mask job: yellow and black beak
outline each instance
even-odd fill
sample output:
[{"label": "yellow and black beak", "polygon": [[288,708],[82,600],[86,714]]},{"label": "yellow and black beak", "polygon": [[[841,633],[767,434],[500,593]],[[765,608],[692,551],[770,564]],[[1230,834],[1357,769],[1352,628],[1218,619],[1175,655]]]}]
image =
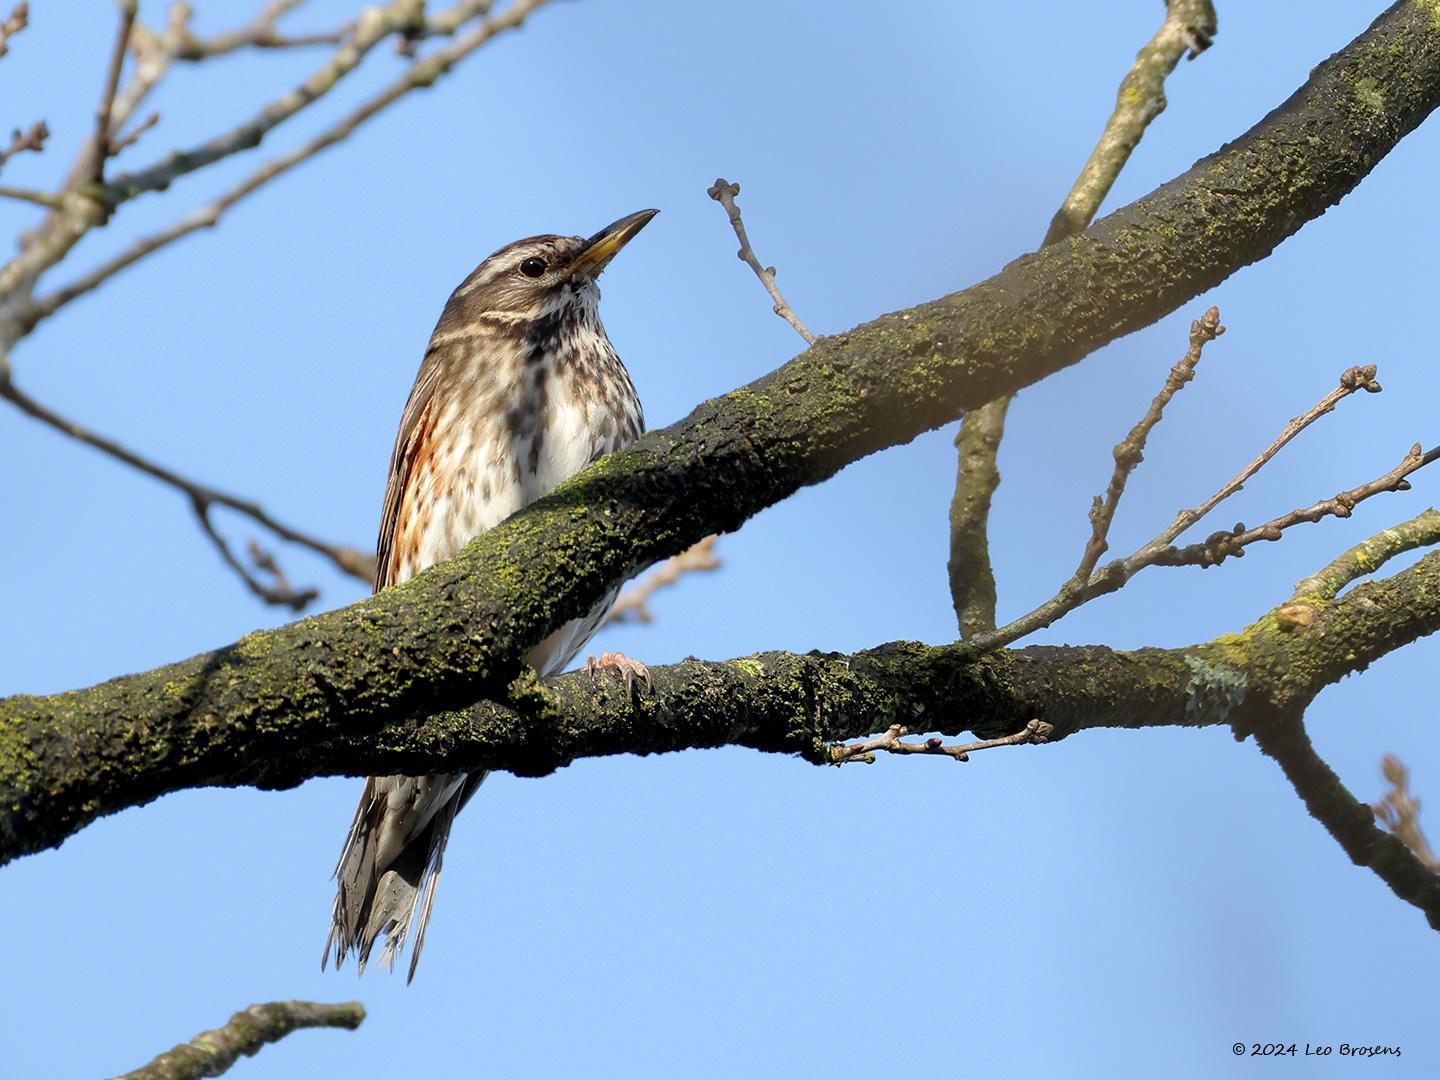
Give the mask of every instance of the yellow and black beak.
[{"label": "yellow and black beak", "polygon": [[597,278],[614,256],[660,211],[654,209],[647,209],[625,216],[606,227],[587,240],[584,247],[571,264],[571,272]]}]

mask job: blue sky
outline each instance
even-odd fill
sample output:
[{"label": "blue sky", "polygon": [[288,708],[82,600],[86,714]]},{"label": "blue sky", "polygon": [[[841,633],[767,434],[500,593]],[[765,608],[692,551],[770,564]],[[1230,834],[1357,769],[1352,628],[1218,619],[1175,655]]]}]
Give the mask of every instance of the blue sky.
[{"label": "blue sky", "polygon": [[[327,779],[287,793],[192,791],[97,823],[62,846],[2,870],[10,993],[0,1016],[0,1077],[92,1077],[131,1068],[255,1000],[362,998],[371,1015],[358,1033],[300,1033],[235,1068],[234,1077],[443,1075],[614,1076],[1251,1076],[1233,1042],[1401,1044],[1400,1061],[1307,1060],[1304,1075],[1435,1076],[1436,934],[1322,833],[1270,761],[1217,730],[1089,733],[1051,747],[981,754],[966,767],[912,758],[832,771],[738,750],[582,762],[544,781],[493,777],[459,820],[417,982],[319,972],[336,856],[360,782]],[[1098,5],[872,4],[735,0],[728,4],[555,3],[442,82],[238,208],[224,223],[131,271],[42,328],[13,355],[17,382],[56,409],[325,536],[370,546],[396,419],[444,297],[489,250],[532,232],[587,233],[635,208],[663,211],[605,276],[604,318],[655,427],[773,368],[801,347],[740,262],[722,211],[704,195],[717,174],[739,181],[752,240],[809,326],[823,334],[975,283],[1036,244],[1108,115],[1117,82],[1161,14],[1154,0]],[[1353,363],[1377,362],[1386,393],[1348,401],[1226,505],[1221,525],[1261,519],[1381,474],[1415,441],[1438,441],[1432,323],[1440,130],[1432,123],[1407,139],[1343,204],[1207,296],[1022,395],[1013,409],[995,515],[1002,614],[1042,601],[1074,566],[1110,453],[1182,351],[1187,322],[1215,302],[1229,328],[1155,435],[1112,534],[1126,551],[1222,483]],[[8,526],[0,539],[0,693],[61,691],[182,657],[280,621],[225,572],[177,495],[9,412],[0,412]],[[652,662],[955,637],[945,575],[946,515],[955,467],[947,429],[871,458],[765,512],[719,546],[726,565],[657,599],[657,623],[596,640]],[[1223,5],[1216,47],[1171,79],[1169,101],[1106,205],[1122,206],[1249,127],[1378,14],[1377,4]],[[1440,477],[1420,474],[1413,492],[1369,501],[1349,521],[1304,528],[1217,570],[1155,570],[1048,631],[1038,641],[1178,646],[1240,628],[1342,548],[1435,502]],[[1399,753],[1430,805],[1440,805],[1440,755],[1433,739],[1435,642],[1425,640],[1322,695],[1309,716],[1315,743],[1362,798],[1380,794],[1379,756]],[[8,125],[49,120],[52,151],[5,167],[7,184],[53,181],[90,119],[113,23],[41,3],[0,67]],[[256,55],[178,71],[156,101],[164,122],[129,154],[131,167],[235,122],[300,78],[319,55]],[[254,154],[135,203],[77,253],[85,264],[177,216],[253,168]],[[282,565],[333,607],[364,590],[288,547]],[[382,49],[370,71],[298,123],[311,132],[398,66]],[[347,5],[315,2],[294,25],[326,25]],[[29,223],[24,208],[1,206],[5,236]],[[203,27],[241,5],[200,5]]]}]

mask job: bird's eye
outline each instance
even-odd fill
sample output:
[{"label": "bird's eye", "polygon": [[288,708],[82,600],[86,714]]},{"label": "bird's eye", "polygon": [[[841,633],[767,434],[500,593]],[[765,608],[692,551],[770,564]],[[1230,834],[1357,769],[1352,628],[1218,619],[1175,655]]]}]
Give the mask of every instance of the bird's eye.
[{"label": "bird's eye", "polygon": [[537,256],[532,256],[522,261],[519,268],[522,273],[529,277],[536,278],[540,277],[546,271],[547,267],[546,261],[542,258]]}]

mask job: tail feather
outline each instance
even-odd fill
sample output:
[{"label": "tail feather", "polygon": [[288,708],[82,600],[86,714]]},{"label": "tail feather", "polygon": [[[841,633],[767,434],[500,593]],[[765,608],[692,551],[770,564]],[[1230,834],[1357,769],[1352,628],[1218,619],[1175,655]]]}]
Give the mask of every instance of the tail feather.
[{"label": "tail feather", "polygon": [[354,951],[362,974],[377,940],[384,935],[379,961],[391,971],[413,927],[415,938],[407,980],[412,980],[423,944],[443,861],[443,853],[455,816],[485,777],[484,773],[409,777],[369,777],[336,868],[338,886],[322,968],[333,954],[338,970],[347,954]]}]

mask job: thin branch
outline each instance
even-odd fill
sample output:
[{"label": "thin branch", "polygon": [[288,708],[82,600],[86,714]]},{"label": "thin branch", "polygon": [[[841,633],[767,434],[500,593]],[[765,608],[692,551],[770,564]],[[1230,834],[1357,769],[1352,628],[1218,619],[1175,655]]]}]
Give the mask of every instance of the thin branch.
[{"label": "thin branch", "polygon": [[34,122],[27,130],[13,129],[9,145],[0,150],[0,169],[15,155],[26,151],[38,153],[43,150],[45,141],[50,134],[46,122],[42,120]]},{"label": "thin branch", "polygon": [[1004,433],[1007,412],[1012,399],[1008,394],[966,414],[961,422],[954,441],[958,466],[956,484],[949,512],[950,541],[947,569],[952,601],[961,635],[969,639],[994,630],[998,596],[988,545],[988,523],[993,497],[999,486],[998,449]]},{"label": "thin branch", "polygon": [[0,25],[0,58],[7,54],[10,38],[27,28],[29,11],[28,3],[23,0],[12,9],[10,14]]},{"label": "thin branch", "polygon": [[776,285],[776,270],[774,266],[764,267],[750,245],[739,207],[734,200],[740,191],[740,186],[718,177],[714,184],[707,190],[707,194],[724,207],[740,245],[737,256],[753,270],[773,300],[772,310],[790,324],[812,346],[817,338],[800,319]]},{"label": "thin branch", "polygon": [[319,596],[318,590],[312,587],[297,591],[290,586],[287,579],[274,566],[273,559],[251,540],[252,551],[260,551],[275,570],[276,584],[271,586],[258,579],[242,561],[235,556],[228,542],[214,526],[211,517],[212,503],[200,498],[192,498],[192,508],[203,531],[218,551],[222,559],[237,575],[255,596],[269,605],[286,607],[298,614]]},{"label": "thin branch", "polygon": [[957,745],[947,744],[939,737],[931,737],[920,743],[902,741],[910,729],[900,724],[894,724],[881,734],[861,742],[833,744],[829,750],[832,764],[839,765],[854,762],[872,764],[876,762],[875,751],[901,755],[914,754],[947,756],[958,762],[968,762],[970,753],[998,747],[1045,743],[1053,732],[1053,726],[1037,719],[1031,719],[1023,729],[1011,735]]},{"label": "thin branch", "polygon": [[1298,508],[1249,530],[1242,524],[1212,534],[1200,543],[1177,549],[1170,542],[1226,498],[1236,492],[1286,444],[1318,418],[1331,412],[1339,401],[1360,390],[1379,392],[1375,365],[1348,368],[1339,378],[1339,385],[1304,414],[1291,420],[1280,437],[1200,507],[1180,512],[1170,527],[1126,558],[1111,561],[1087,577],[1072,576],[1051,599],[995,631],[970,638],[976,654],[1004,646],[1048,626],[1082,605],[1121,588],[1137,573],[1150,566],[1215,565],[1229,557],[1242,555],[1244,548],[1259,541],[1279,539],[1284,530],[1303,522],[1316,522],[1327,516],[1348,517],[1355,504],[1380,492],[1409,490],[1405,477],[1435,460],[1440,447],[1424,454],[1416,443],[1400,464],[1374,480],[1302,508]]},{"label": "thin branch", "polygon": [[1234,477],[1200,506],[1180,511],[1172,523],[1145,547],[1162,547],[1170,544],[1187,529],[1210,513],[1218,504],[1241,490],[1244,484],[1271,460],[1290,442],[1315,421],[1332,412],[1339,402],[1362,389],[1369,393],[1379,393],[1382,388],[1376,379],[1377,367],[1372,365],[1352,366],[1341,374],[1338,386],[1303,414],[1291,419],[1279,436]]},{"label": "thin branch", "polygon": [[152,112],[147,118],[124,136],[116,137],[112,136],[110,147],[110,157],[116,157],[125,149],[136,144],[143,134],[157,125],[160,120],[160,113]]},{"label": "thin branch", "polygon": [[1167,547],[1133,556],[1136,570],[1142,565],[1196,565],[1204,567],[1217,565],[1229,557],[1240,557],[1247,546],[1260,541],[1278,541],[1284,531],[1298,524],[1318,522],[1328,516],[1348,518],[1359,503],[1379,493],[1411,490],[1407,476],[1440,458],[1440,446],[1426,452],[1416,442],[1400,463],[1380,477],[1304,507],[1294,509],[1261,525],[1249,528],[1237,523],[1233,530],[1216,532],[1202,542],[1181,548]]},{"label": "thin branch", "polygon": [[98,185],[104,182],[104,164],[112,153],[111,136],[112,112],[119,84],[124,61],[138,9],[138,0],[121,0],[121,14],[120,23],[112,49],[108,70],[100,103],[96,111],[96,130],[93,139],[93,158],[90,179]]},{"label": "thin branch", "polygon": [[1192,60],[1210,47],[1219,25],[1212,0],[1167,0],[1165,19],[1156,34],[1137,54],[1134,63],[1117,90],[1115,106],[1097,143],[1049,227],[1044,246],[1087,228],[1149,125],[1166,109],[1165,81],[1184,56]]},{"label": "thin branch", "polygon": [[[310,140],[265,163],[232,189],[156,233],[141,238],[123,251],[66,285],[23,306],[13,317],[22,334],[67,304],[103,284],[106,280],[151,254],[203,228],[214,227],[229,209],[247,196],[322,151],[344,140],[356,129],[410,91],[429,86],[464,58],[499,33],[520,27],[531,12],[549,0],[519,0],[494,19],[487,19],[470,32],[413,64],[398,80]],[[474,2],[456,7],[475,7]]]},{"label": "thin branch", "polygon": [[333,30],[292,35],[281,34],[276,27],[280,19],[299,5],[300,0],[271,0],[253,21],[244,26],[203,39],[187,32],[174,53],[175,59],[187,62],[197,62],[230,53],[243,48],[274,49],[300,48],[321,45],[337,45],[343,42],[353,28],[353,23],[347,23]]},{"label": "thin branch", "polygon": [[1277,762],[1312,816],[1321,823],[1356,865],[1369,868],[1396,896],[1423,911],[1432,928],[1440,930],[1440,879],[1400,838],[1377,827],[1375,811],[1353,795],[1313,747],[1299,716],[1285,723],[1271,725],[1253,732],[1260,750]]},{"label": "thin branch", "polygon": [[[1091,155],[1048,228],[1041,248],[1080,232],[1088,226],[1149,125],[1166,107],[1164,83],[1185,54],[1192,60],[1211,45],[1218,26],[1212,0],[1167,0],[1166,18],[1153,38],[1141,49],[1117,91],[1116,105]],[[989,510],[1001,479],[995,460],[1003,436],[1009,398],[985,404],[963,416],[955,444],[959,452],[955,490],[951,505],[949,577],[960,632],[969,638],[994,630],[996,623],[996,588],[989,548]]]},{"label": "thin branch", "polygon": [[635,622],[648,624],[654,620],[647,603],[655,592],[673,585],[684,573],[713,571],[721,567],[722,561],[712,552],[717,536],[711,534],[686,550],[664,561],[646,575],[623,590],[607,615],[607,623]]},{"label": "thin branch", "polygon": [[29,203],[49,208],[56,208],[61,204],[62,198],[51,193],[39,190],[18,188],[0,185],[0,197]]},{"label": "thin branch", "polygon": [[[192,480],[137,454],[111,439],[94,433],[43,405],[20,390],[8,377],[0,376],[0,398],[9,401],[23,412],[46,425],[184,493],[189,499],[205,532],[216,545],[223,559],[239,573],[253,591],[267,599],[265,586],[252,578],[211,525],[208,514],[212,506],[222,506],[248,517],[284,540],[307,548],[329,559],[337,568],[367,583],[373,580],[373,558],[349,546],[331,544],[304,533],[274,518],[257,503],[237,497]],[[294,607],[293,599],[272,600]],[[312,592],[294,595],[314,597]]]},{"label": "thin branch", "polygon": [[243,1056],[253,1056],[266,1045],[277,1042],[297,1030],[311,1028],[357,1029],[365,1018],[365,1009],[359,1001],[331,1004],[302,1001],[285,1001],[253,1005],[233,1015],[225,1026],[201,1033],[188,1043],[178,1045],[140,1068],[115,1078],[119,1080],[195,1080],[222,1075]]},{"label": "thin branch", "polygon": [[1440,860],[1431,849],[1419,822],[1420,802],[1410,792],[1408,786],[1408,770],[1402,761],[1392,753],[1382,757],[1381,770],[1390,787],[1380,803],[1372,804],[1371,808],[1377,818],[1412,851],[1423,866],[1433,873],[1440,873]]},{"label": "thin branch", "polygon": [[[1440,551],[1388,578],[1364,582],[1337,601],[1318,606],[1313,624],[1287,629],[1271,610],[1237,633],[1187,648],[1122,651],[1099,646],[1033,646],[972,659],[965,643],[943,647],[900,641],[849,655],[763,653],[715,663],[693,659],[650,669],[654,689],[637,702],[621,684],[576,672],[539,684],[531,672],[528,696],[541,706],[520,713],[495,702],[520,698],[510,674],[544,624],[533,621],[536,604],[553,608],[553,589],[527,603],[527,571],[547,563],[542,514],[524,510],[525,521],[488,532],[448,564],[349,607],[251,635],[236,645],[95,687],[42,697],[19,695],[0,702],[0,863],[57,844],[102,814],[143,804],[163,793],[199,786],[290,787],[316,776],[500,769],[528,776],[545,775],[582,757],[729,746],[796,755],[816,765],[830,765],[835,741],[869,738],[895,724],[987,740],[1013,736],[1037,718],[1052,726],[1051,743],[1087,730],[1222,726],[1253,732],[1303,710],[1322,689],[1440,628]],[[494,550],[514,550],[524,560],[503,574],[484,574]],[[578,565],[573,544],[560,557],[567,569]],[[575,504],[561,499],[559,513],[573,521]]]},{"label": "thin branch", "polygon": [[1311,596],[1327,600],[1334,599],[1344,587],[1361,578],[1372,574],[1391,559],[1411,550],[1440,543],[1440,512],[1432,508],[1405,522],[1392,527],[1350,548],[1319,571],[1296,584],[1292,599],[1297,601]]},{"label": "thin branch", "polygon": [[[42,274],[62,260],[87,232],[103,222],[122,203],[148,192],[162,190],[179,178],[258,145],[268,133],[325,95],[357,68],[371,49],[388,35],[412,23],[420,9],[412,0],[396,0],[387,6],[367,8],[353,32],[331,57],[296,88],[269,102],[246,122],[185,151],[174,151],[152,166],[113,177],[108,183],[85,183],[97,176],[96,151],[103,160],[105,147],[92,139],[91,151],[82,153],[66,187],[71,198],[33,234],[19,255],[0,268],[0,298],[14,299],[28,291]],[[165,69],[185,30],[189,13],[187,4],[172,16],[172,33],[168,33],[163,59],[152,66],[126,107],[133,107]],[[16,321],[22,333],[35,323],[21,311]]]},{"label": "thin branch", "polygon": [[1095,498],[1090,515],[1091,535],[1073,577],[1081,581],[1088,580],[1100,558],[1108,548],[1108,533],[1130,475],[1143,460],[1143,453],[1149,434],[1161,419],[1166,405],[1192,379],[1205,345],[1225,332],[1217,307],[1211,306],[1200,319],[1192,321],[1187,352],[1172,368],[1164,384],[1145,414],[1113,452],[1115,466],[1104,496]]}]

